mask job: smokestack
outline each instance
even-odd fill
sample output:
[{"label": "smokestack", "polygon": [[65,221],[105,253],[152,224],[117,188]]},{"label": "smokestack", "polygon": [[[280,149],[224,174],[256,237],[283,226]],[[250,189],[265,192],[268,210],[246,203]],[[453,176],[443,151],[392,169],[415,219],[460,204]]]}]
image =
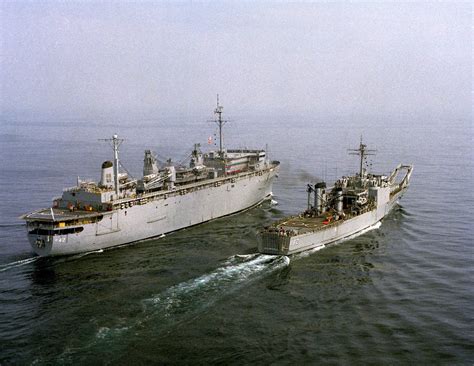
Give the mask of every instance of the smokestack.
[{"label": "smokestack", "polygon": [[343,192],[342,188],[337,188],[336,191],[336,211],[340,214],[344,213],[343,212]]},{"label": "smokestack", "polygon": [[314,204],[315,208],[317,211],[318,215],[325,211],[323,211],[323,207],[325,207],[325,192],[326,184],[325,182],[322,182],[315,184],[315,193]]},{"label": "smokestack", "polygon": [[100,185],[107,188],[114,188],[114,176],[113,163],[110,161],[105,161],[102,165],[102,171]]},{"label": "smokestack", "polygon": [[170,166],[166,169],[168,169],[170,175],[169,180],[169,189],[174,189],[176,180],[176,170],[174,166]]}]

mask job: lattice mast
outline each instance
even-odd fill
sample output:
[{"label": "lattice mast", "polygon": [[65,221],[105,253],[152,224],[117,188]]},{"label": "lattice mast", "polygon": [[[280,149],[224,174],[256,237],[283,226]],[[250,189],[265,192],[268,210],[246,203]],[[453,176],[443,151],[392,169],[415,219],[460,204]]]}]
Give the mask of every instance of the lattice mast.
[{"label": "lattice mast", "polygon": [[350,149],[348,150],[350,155],[356,155],[360,156],[360,167],[359,176],[362,180],[364,171],[363,166],[364,161],[366,157],[367,156],[371,155],[375,155],[376,151],[376,150],[371,149],[367,149],[367,145],[363,144],[362,136],[361,136],[359,148],[357,149]]},{"label": "lattice mast", "polygon": [[223,120],[222,118],[223,108],[224,107],[219,104],[219,94],[217,94],[217,105],[215,111],[214,109],[214,114],[215,114],[217,118],[213,121],[218,125],[219,129],[219,153],[222,157],[224,151],[223,148],[223,138],[222,127],[229,121],[227,120]]}]

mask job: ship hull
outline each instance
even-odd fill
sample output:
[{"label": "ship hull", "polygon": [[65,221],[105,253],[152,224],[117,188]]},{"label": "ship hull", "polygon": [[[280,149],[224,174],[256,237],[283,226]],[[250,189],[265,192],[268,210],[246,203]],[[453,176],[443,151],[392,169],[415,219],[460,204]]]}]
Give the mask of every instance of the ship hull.
[{"label": "ship hull", "polygon": [[99,222],[83,225],[83,231],[74,234],[48,236],[48,235],[29,234],[28,238],[33,249],[39,256],[51,256],[66,255],[99,250],[135,242],[158,236],[245,210],[258,204],[271,196],[273,181],[278,172],[279,167],[278,166],[250,175],[246,174],[222,180],[210,186],[199,187],[187,190],[183,188],[170,193],[157,196],[142,205],[132,205],[104,213],[103,217]]},{"label": "ship hull", "polygon": [[403,189],[392,197],[389,201],[384,204],[379,205],[374,209],[355,217],[346,220],[342,220],[315,231],[293,236],[282,236],[265,233],[261,235],[258,245],[258,251],[265,254],[282,255],[289,255],[313,249],[320,249],[335,242],[339,241],[352,236],[373,226],[382,220],[391,210],[407,189]]}]

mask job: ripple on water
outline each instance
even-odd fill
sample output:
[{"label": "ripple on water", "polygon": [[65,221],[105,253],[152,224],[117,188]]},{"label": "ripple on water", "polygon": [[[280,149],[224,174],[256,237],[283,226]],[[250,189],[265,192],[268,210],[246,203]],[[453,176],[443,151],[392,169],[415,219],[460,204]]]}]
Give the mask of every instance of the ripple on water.
[{"label": "ripple on water", "polygon": [[[195,317],[217,301],[239,289],[244,284],[248,284],[256,279],[289,265],[289,258],[284,256],[270,256],[258,254],[232,256],[224,261],[222,266],[207,274],[175,285],[156,295],[142,301],[142,311],[128,318],[111,319],[110,325],[96,324],[96,330],[94,336],[77,350],[70,344],[66,345],[63,351],[56,361],[70,361],[78,357],[84,361],[90,359],[90,355],[94,354],[94,350],[101,350],[102,354],[105,346],[116,350],[124,345],[123,340],[126,344],[132,342],[143,343],[143,331],[149,332],[153,330],[154,336],[163,335]],[[114,351],[110,351],[110,357],[114,357]]]}]

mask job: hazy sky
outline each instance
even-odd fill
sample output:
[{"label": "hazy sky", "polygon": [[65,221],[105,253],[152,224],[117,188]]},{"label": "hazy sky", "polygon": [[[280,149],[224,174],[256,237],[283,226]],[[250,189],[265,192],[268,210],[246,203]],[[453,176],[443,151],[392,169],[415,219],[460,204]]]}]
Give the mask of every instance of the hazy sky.
[{"label": "hazy sky", "polygon": [[1,107],[3,114],[22,113],[73,115],[124,113],[136,114],[160,111],[190,113],[209,109],[219,92],[227,109],[283,113],[382,114],[469,115],[472,102],[472,6],[469,2],[447,3],[432,2],[408,3],[388,2],[366,3],[324,2],[302,3],[278,2],[154,2],[114,3],[90,1],[72,2],[16,2],[1,1]]}]

